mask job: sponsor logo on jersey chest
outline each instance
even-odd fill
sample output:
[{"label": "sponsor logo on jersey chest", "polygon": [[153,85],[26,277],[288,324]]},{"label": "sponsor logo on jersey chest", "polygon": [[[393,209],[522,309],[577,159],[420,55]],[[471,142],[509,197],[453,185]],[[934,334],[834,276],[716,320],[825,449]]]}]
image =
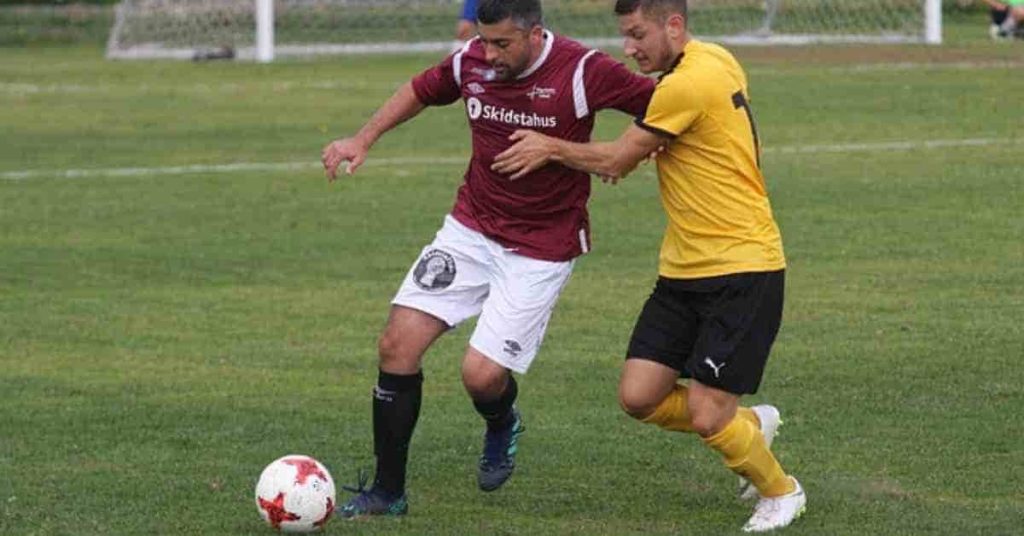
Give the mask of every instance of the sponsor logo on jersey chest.
[{"label": "sponsor logo on jersey chest", "polygon": [[475,97],[469,97],[466,101],[467,112],[471,121],[485,120],[498,122],[516,126],[539,128],[556,128],[558,123],[556,116],[542,116],[532,112],[522,112],[498,106],[483,103]]},{"label": "sponsor logo on jersey chest", "polygon": [[556,94],[556,90],[553,88],[545,88],[534,85],[531,89],[526,95],[532,100],[539,99],[543,99],[547,100],[552,98]]}]

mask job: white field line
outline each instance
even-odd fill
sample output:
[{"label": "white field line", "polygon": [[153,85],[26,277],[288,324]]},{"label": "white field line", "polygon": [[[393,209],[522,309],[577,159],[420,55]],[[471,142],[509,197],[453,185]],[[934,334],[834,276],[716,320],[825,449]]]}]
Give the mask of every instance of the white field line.
[{"label": "white field line", "polygon": [[851,65],[847,67],[837,66],[829,68],[829,72],[855,72],[888,71],[933,70],[953,70],[964,71],[1006,69],[1019,69],[1024,68],[1024,61],[1016,60],[995,60],[975,62],[970,61],[945,63],[939,62],[932,63],[924,62],[907,62]]},{"label": "white field line", "polygon": [[[178,166],[50,170],[41,169],[0,172],[0,180],[14,181],[42,178],[79,179],[98,177],[127,177],[134,178],[198,174],[219,174],[244,172],[297,171],[313,170],[322,167],[318,161],[305,161],[270,163],[240,163]],[[959,139],[907,141],[778,146],[765,148],[763,153],[784,155],[804,154],[909,151],[967,147],[1006,146],[1024,145],[1024,139],[967,138]],[[368,159],[363,167],[444,166],[464,166],[467,161],[467,156],[436,157],[424,156],[420,157],[407,157]]]},{"label": "white field line", "polygon": [[853,64],[840,66],[803,66],[797,69],[789,67],[783,68],[756,67],[748,69],[749,74],[753,75],[792,74],[797,71],[801,73],[814,72],[831,74],[887,72],[926,70],[972,71],[981,70],[1016,69],[1024,69],[1024,61],[1014,60],[993,60],[989,61],[935,62],[898,62]]},{"label": "white field line", "polygon": [[320,81],[306,82],[278,81],[266,83],[240,83],[228,82],[208,84],[202,83],[176,85],[160,84],[140,84],[136,85],[120,84],[40,84],[13,82],[0,82],[0,95],[11,95],[18,96],[40,94],[158,94],[162,95],[183,93],[200,94],[228,94],[250,92],[256,90],[269,90],[277,93],[295,90],[316,90],[320,91],[337,90],[393,91],[401,85],[400,80],[393,83],[378,83],[353,79],[341,81]]},{"label": "white field line", "polygon": [[800,145],[771,147],[765,148],[762,152],[770,154],[807,154],[838,153],[907,151],[914,150],[924,150],[944,148],[975,147],[1024,144],[1024,138],[1018,139],[969,138],[965,139],[901,141],[870,143],[850,143],[815,145]]},{"label": "white field line", "polygon": [[[140,84],[133,86],[125,84],[40,84],[16,82],[0,82],[0,95],[61,94],[82,94],[95,93],[107,95],[114,92],[146,94],[191,93],[205,94],[234,93],[265,89],[277,92],[296,90],[352,90],[393,91],[401,84],[401,80],[390,82],[371,82],[364,80],[350,79],[339,81],[313,81],[309,82],[281,81],[266,83],[237,83],[231,82],[207,84],[201,83],[178,85],[156,84]],[[799,69],[756,67],[747,70],[752,75],[791,74],[798,71],[811,71],[831,74],[931,70],[968,71],[998,69],[1024,69],[1024,61],[1014,60],[993,60],[989,61],[936,62],[898,62],[853,64],[845,66],[812,66]]]},{"label": "white field line", "polygon": [[[269,163],[241,163],[152,167],[113,168],[99,169],[35,170],[10,171],[0,173],[0,180],[21,180],[48,177],[71,179],[98,177],[142,177],[197,174],[216,174],[244,172],[293,171],[321,168],[321,164],[312,158],[308,161]],[[431,157],[416,157],[368,159],[362,167],[408,166],[430,166],[463,165],[467,162],[467,157]]]}]

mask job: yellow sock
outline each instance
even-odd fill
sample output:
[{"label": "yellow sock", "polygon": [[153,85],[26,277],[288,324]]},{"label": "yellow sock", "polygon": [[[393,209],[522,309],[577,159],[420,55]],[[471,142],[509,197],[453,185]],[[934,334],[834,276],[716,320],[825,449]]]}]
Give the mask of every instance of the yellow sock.
[{"label": "yellow sock", "polygon": [[[659,405],[654,412],[640,421],[649,424],[654,424],[666,430],[682,432],[692,432],[687,400],[688,392],[686,385],[677,384],[673,390]],[[752,423],[757,431],[760,427],[760,422],[755,412],[747,407],[740,407],[736,410],[738,416]]]},{"label": "yellow sock", "polygon": [[754,428],[760,430],[760,421],[755,412],[751,408],[741,406],[737,408],[737,416],[749,421],[756,427]]},{"label": "yellow sock", "polygon": [[737,415],[724,429],[717,434],[704,439],[705,443],[722,454],[725,464],[730,470],[748,479],[764,497],[773,497],[790,493],[795,487],[792,481],[784,472],[775,457],[767,448],[762,435],[757,427],[746,418]]},{"label": "yellow sock", "polygon": [[640,421],[645,423],[654,424],[666,430],[682,432],[692,432],[690,415],[688,411],[687,395],[688,391],[686,386],[677,384],[673,390],[659,405],[654,412]]}]

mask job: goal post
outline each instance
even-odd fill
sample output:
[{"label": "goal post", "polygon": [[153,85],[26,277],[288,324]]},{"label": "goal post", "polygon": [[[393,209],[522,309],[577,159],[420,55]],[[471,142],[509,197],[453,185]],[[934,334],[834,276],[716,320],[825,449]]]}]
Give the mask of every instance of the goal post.
[{"label": "goal post", "polygon": [[924,8],[925,14],[925,29],[924,27],[925,42],[929,44],[942,44],[942,0],[925,0],[925,4]]},{"label": "goal post", "polygon": [[264,63],[273,61],[274,57],[274,9],[273,0],[255,0],[256,4],[256,60]]},{"label": "goal post", "polygon": [[[450,50],[461,0],[124,0],[117,5],[115,21],[108,42],[107,55],[111,58],[171,58],[184,59],[228,57],[268,62],[278,57],[323,54],[354,54]],[[942,43],[942,0],[689,0],[689,25],[692,33],[703,39],[726,44],[898,43]],[[621,43],[612,9],[613,0],[542,0],[548,27],[594,46],[614,46]]]}]

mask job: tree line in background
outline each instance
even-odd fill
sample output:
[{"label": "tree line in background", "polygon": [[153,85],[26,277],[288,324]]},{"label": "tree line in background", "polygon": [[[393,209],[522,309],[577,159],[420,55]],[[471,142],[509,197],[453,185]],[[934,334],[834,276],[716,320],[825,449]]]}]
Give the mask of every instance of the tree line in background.
[{"label": "tree line in background", "polygon": [[33,0],[0,0],[0,47],[36,45],[46,46],[68,44],[104,44],[114,19],[113,6],[119,0],[91,0],[87,2],[77,1]]}]

